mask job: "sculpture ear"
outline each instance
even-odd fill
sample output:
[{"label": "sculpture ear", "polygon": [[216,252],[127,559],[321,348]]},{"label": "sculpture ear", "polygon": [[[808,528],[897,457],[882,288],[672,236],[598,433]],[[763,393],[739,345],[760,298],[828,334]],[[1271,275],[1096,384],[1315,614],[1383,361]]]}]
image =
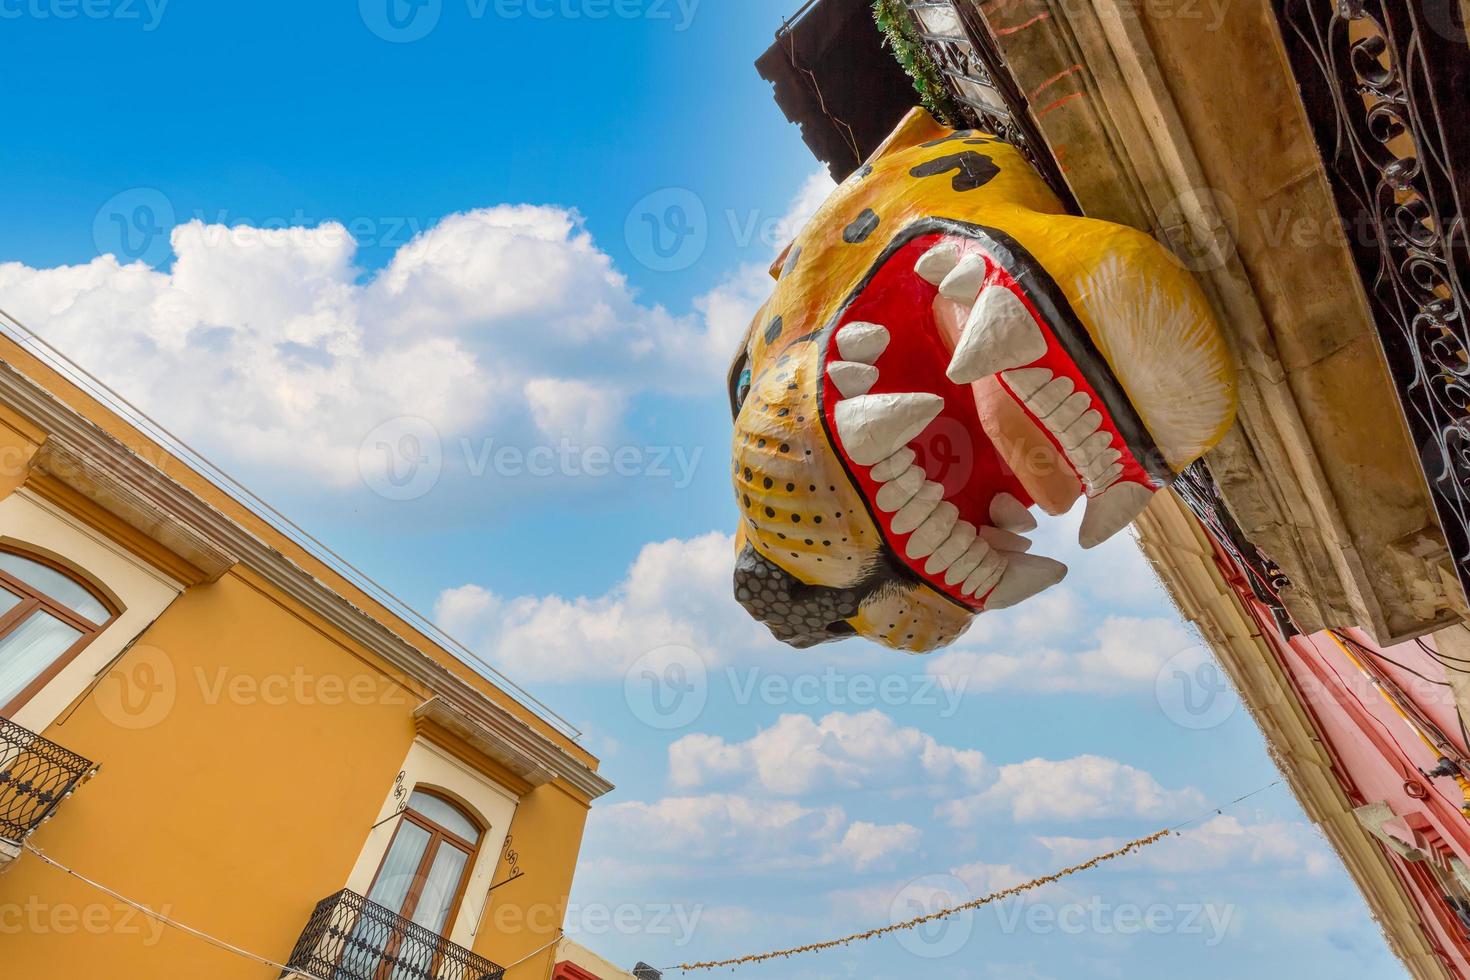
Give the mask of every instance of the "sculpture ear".
[{"label": "sculpture ear", "polygon": [[770,266],[768,271],[772,279],[779,280],[782,271],[794,245],[794,240],[788,244],[773,261]]},{"label": "sculpture ear", "polygon": [[893,151],[908,149],[923,143],[942,138],[952,131],[937,121],[927,109],[920,107],[914,107],[869,158],[869,162],[876,160]]}]

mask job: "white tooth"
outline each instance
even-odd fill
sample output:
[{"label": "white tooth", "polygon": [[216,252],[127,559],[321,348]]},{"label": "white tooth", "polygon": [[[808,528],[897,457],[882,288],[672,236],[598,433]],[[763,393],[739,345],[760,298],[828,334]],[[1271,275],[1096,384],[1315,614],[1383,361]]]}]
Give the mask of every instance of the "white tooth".
[{"label": "white tooth", "polygon": [[1090,409],[1091,399],[1085,392],[1078,391],[1069,396],[1057,409],[1045,417],[1044,421],[1048,428],[1057,433],[1063,433],[1086,412]]},{"label": "white tooth", "polygon": [[922,432],[943,408],[943,398],[933,393],[891,393],[863,395],[839,401],[834,410],[834,421],[843,446],[852,460],[860,465],[870,466],[886,459]]},{"label": "white tooth", "polygon": [[877,380],[879,375],[878,368],[860,362],[839,360],[828,363],[827,372],[843,397],[848,398],[866,394]]},{"label": "white tooth", "polygon": [[1113,464],[1089,482],[1093,493],[1099,493],[1115,484],[1123,472],[1122,464]]},{"label": "white tooth", "polygon": [[903,506],[893,518],[892,529],[896,534],[904,534],[914,531],[933,513],[943,496],[943,485],[927,481],[907,504]]},{"label": "white tooth", "polygon": [[1143,512],[1152,498],[1153,492],[1148,488],[1130,481],[1114,485],[1099,495],[1088,499],[1079,534],[1079,542],[1083,548],[1092,548],[1105,541],[1128,525]]},{"label": "white tooth", "polygon": [[992,554],[992,550],[984,541],[977,538],[951,566],[946,572],[945,581],[947,585],[954,586],[964,581],[982,561]]},{"label": "white tooth", "polygon": [[991,520],[996,527],[1017,532],[1025,532],[1037,528],[1037,522],[1029,509],[1010,493],[1002,492],[993,497],[989,510]]},{"label": "white tooth", "polygon": [[875,363],[887,347],[890,339],[889,331],[881,325],[858,321],[844,325],[837,333],[836,339],[837,348],[843,359],[870,364]]},{"label": "white tooth", "polygon": [[871,468],[870,477],[875,481],[881,484],[897,478],[907,471],[917,456],[912,449],[904,448]]},{"label": "white tooth", "polygon": [[994,374],[1031,363],[1046,354],[1048,347],[1046,339],[1032,316],[1015,294],[1002,286],[990,286],[980,293],[947,368],[947,376],[956,383],[969,383]]},{"label": "white tooth", "polygon": [[986,267],[984,260],[978,255],[972,253],[963,257],[950,273],[944,278],[939,287],[939,294],[945,298],[968,305],[974,302],[985,277]]},{"label": "white tooth", "polygon": [[1058,433],[1058,441],[1068,450],[1075,450],[1086,439],[1099,429],[1102,422],[1102,415],[1096,410],[1090,409],[1084,413],[1065,430]]},{"label": "white tooth", "polygon": [[1028,552],[1032,545],[1030,540],[1018,534],[1002,529],[987,526],[979,529],[979,535],[993,548],[1002,552],[1021,553]]},{"label": "white tooth", "polygon": [[1112,446],[1113,435],[1108,431],[1098,431],[1084,439],[1073,452],[1074,458],[1088,459]]},{"label": "white tooth", "polygon": [[927,575],[933,576],[950,568],[953,563],[958,560],[976,539],[977,531],[974,525],[966,521],[958,521],[945,542],[935,549],[925,566],[924,570]]},{"label": "white tooth", "polygon": [[1059,407],[1074,391],[1076,384],[1068,377],[1056,377],[1039,391],[1027,399],[1027,406],[1037,418],[1043,418]]},{"label": "white tooth", "polygon": [[1008,566],[1013,557],[992,551],[975,569],[966,579],[961,588],[962,593],[972,596],[981,596],[992,587]]},{"label": "white tooth", "polygon": [[1110,447],[1088,459],[1084,466],[1085,471],[1099,471],[1121,460],[1123,454],[1118,450]]},{"label": "white tooth", "polygon": [[926,478],[924,470],[916,466],[912,466],[896,479],[884,483],[875,496],[875,504],[882,511],[891,513],[899,510],[912,499],[917,492],[924,484]]},{"label": "white tooth", "polygon": [[939,286],[960,261],[958,245],[952,243],[941,243],[928,250],[915,264],[915,272],[931,284]]},{"label": "white tooth", "polygon": [[941,501],[930,516],[922,522],[910,537],[905,549],[907,556],[915,560],[929,556],[941,545],[945,543],[958,518],[958,507],[947,501]]},{"label": "white tooth", "polygon": [[1008,608],[1041,592],[1065,578],[1067,569],[1065,565],[1052,559],[1036,555],[1022,554],[1008,556],[1007,566],[996,587],[984,603],[987,610]]},{"label": "white tooth", "polygon": [[1052,380],[1052,373],[1046,368],[1028,368],[1002,372],[1001,377],[1017,396],[1024,400],[1030,397]]}]

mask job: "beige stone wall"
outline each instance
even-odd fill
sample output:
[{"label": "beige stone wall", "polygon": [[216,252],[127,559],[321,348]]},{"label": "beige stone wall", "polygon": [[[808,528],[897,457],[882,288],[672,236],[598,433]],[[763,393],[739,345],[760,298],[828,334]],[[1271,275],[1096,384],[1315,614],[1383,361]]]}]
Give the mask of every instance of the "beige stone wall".
[{"label": "beige stone wall", "polygon": [[1208,461],[1229,507],[1246,534],[1293,579],[1285,600],[1303,626],[1360,625],[1385,642],[1418,635],[1459,620],[1465,602],[1451,575],[1422,477],[1368,319],[1365,304],[1268,3],[1196,0],[1025,0],[981,7],[1085,213],[1141,227],[1170,244],[1196,274],[1218,311],[1242,368],[1241,422]]}]

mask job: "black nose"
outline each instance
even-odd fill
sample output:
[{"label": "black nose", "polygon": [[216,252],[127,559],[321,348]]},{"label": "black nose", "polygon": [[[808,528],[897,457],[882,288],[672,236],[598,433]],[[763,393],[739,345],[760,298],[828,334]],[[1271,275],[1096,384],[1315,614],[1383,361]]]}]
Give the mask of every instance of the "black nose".
[{"label": "black nose", "polygon": [[853,635],[856,630],[844,620],[856,615],[863,595],[870,589],[863,587],[842,589],[807,585],[759,553],[748,543],[738,557],[734,574],[735,597],[754,618],[766,625],[777,639],[797,648],[803,648]]}]

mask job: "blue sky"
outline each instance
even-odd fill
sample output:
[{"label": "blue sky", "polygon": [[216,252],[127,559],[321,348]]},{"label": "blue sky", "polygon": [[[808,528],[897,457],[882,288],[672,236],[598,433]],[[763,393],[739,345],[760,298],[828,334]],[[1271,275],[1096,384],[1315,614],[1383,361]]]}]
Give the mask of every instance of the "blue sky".
[{"label": "blue sky", "polygon": [[[1276,778],[1259,733],[1228,692],[1185,705],[1178,676],[1210,682],[1210,668],[1126,536],[1084,556],[1075,549],[1075,518],[1044,532],[1038,549],[1073,565],[1064,585],[1014,610],[985,617],[952,651],[915,659],[852,642],[797,654],[766,639],[731,600],[724,362],[763,292],[763,268],[824,191],[819,169],[751,66],[796,0],[441,0],[388,19],[384,1],[233,5],[105,0],[70,18],[61,0],[29,0],[0,8],[9,122],[0,154],[0,303],[574,720],[619,789],[594,808],[569,921],[581,940],[622,964],[718,958],[840,934],[1008,885],[1203,813],[1184,838],[944,928],[746,970],[756,977],[965,977],[1028,980],[1082,976],[1403,975],[1337,861],[1281,786],[1215,817],[1208,809]],[[672,720],[653,708],[644,679],[679,668],[692,694]],[[648,228],[681,213],[692,233],[671,260],[653,249]],[[605,926],[598,910],[620,912],[623,928]]]}]

